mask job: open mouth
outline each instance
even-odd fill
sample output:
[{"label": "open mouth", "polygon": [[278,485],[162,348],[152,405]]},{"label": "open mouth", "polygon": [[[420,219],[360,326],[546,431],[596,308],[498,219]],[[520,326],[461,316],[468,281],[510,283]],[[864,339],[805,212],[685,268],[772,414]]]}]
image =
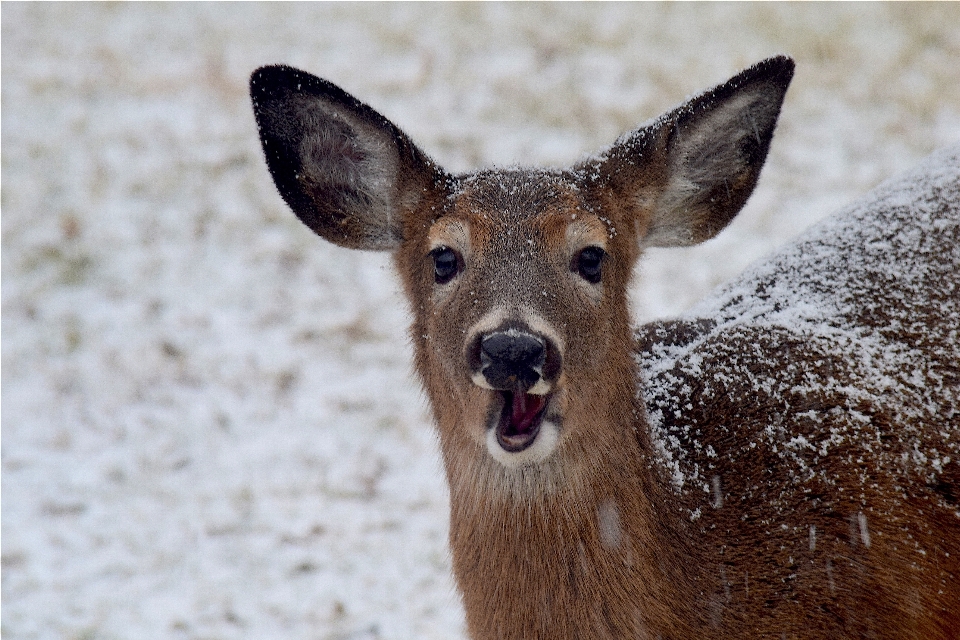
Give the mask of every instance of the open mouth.
[{"label": "open mouth", "polygon": [[496,426],[496,436],[499,444],[505,451],[516,452],[524,450],[532,444],[536,438],[541,426],[549,396],[531,394],[518,391],[499,391],[504,403],[499,420]]}]

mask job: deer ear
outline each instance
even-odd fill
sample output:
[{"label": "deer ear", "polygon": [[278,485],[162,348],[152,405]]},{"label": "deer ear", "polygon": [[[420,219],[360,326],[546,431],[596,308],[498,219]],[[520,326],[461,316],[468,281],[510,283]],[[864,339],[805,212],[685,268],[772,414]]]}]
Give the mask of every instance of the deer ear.
[{"label": "deer ear", "polygon": [[252,73],[250,88],[254,112],[268,168],[282,197],[301,220],[315,232],[333,243],[349,248],[387,250],[397,248],[402,238],[402,213],[415,207],[425,189],[436,183],[439,170],[399,129],[380,114],[334,85],[302,71],[284,66],[267,66]]},{"label": "deer ear", "polygon": [[715,236],[736,216],[753,190],[766,157],[786,90],[793,76],[794,64],[790,58],[780,56],[767,59],[749,68],[722,84],[692,99],[643,128],[622,138],[597,161],[591,173],[598,178],[637,223],[642,247],[687,246],[697,244]]}]

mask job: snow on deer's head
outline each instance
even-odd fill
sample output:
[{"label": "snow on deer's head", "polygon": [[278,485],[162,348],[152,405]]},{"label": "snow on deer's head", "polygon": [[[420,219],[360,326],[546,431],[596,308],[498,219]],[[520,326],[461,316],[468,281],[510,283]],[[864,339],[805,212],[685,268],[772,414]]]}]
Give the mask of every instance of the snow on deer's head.
[{"label": "snow on deer's head", "polygon": [[392,123],[333,84],[286,66],[263,67],[252,75],[251,91],[265,157],[280,194],[304,223],[327,240],[348,248],[392,251],[415,317],[411,331],[418,371],[431,398],[449,471],[452,458],[517,470],[555,464],[561,450],[584,452],[607,440],[603,432],[629,423],[634,417],[612,415],[633,402],[635,383],[627,288],[635,262],[645,246],[688,246],[711,238],[728,224],[750,195],[764,161],[794,64],[787,57],[767,59],[618,140],[610,148],[568,169],[491,169],[463,175],[448,175]]}]

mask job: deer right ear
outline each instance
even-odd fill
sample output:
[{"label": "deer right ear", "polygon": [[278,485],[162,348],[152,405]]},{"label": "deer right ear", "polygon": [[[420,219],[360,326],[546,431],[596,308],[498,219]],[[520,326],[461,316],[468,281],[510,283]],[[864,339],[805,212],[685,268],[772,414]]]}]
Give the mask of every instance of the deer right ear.
[{"label": "deer right ear", "polygon": [[643,128],[617,141],[604,155],[581,166],[594,181],[599,181],[600,192],[610,195],[637,225],[640,245],[644,247],[686,246],[700,243],[714,236],[734,218],[752,192],[767,155],[785,93],[793,76],[794,64],[790,58],[779,56],[764,60],[738,74],[726,82],[692,99]]},{"label": "deer right ear", "polygon": [[250,89],[254,112],[268,168],[281,195],[302,222],[326,239],[346,248],[389,250],[396,248],[402,239],[402,217],[404,212],[415,207],[424,191],[437,183],[440,171],[398,128],[381,115],[335,85],[302,71],[286,66],[266,66],[252,73]]}]

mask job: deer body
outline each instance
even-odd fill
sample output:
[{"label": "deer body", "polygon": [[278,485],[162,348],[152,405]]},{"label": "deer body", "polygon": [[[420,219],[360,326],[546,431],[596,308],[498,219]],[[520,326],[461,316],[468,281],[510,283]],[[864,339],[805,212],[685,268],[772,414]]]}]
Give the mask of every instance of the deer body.
[{"label": "deer body", "polygon": [[710,595],[719,628],[733,628],[742,638],[770,628],[797,638],[960,638],[960,388],[960,146],[932,156],[919,168],[882,186],[836,217],[830,218],[675,321],[654,323],[638,330],[638,345],[649,424],[681,494],[697,498],[687,506],[703,547],[712,551],[716,581]]},{"label": "deer body", "polygon": [[[631,329],[626,290],[636,261],[644,247],[689,245],[711,238],[735,216],[751,192],[765,158],[794,64],[773,57],[618,141],[603,153],[566,170],[511,169],[452,176],[434,164],[395,125],[333,85],[285,66],[255,72],[250,88],[267,162],[282,196],[305,223],[326,239],[350,248],[391,250],[412,308],[415,364],[433,406],[451,498],[450,544],[471,638],[958,637],[960,591],[960,379],[956,362],[960,344],[960,236],[956,152],[939,177],[899,199],[877,200],[835,227],[825,227],[679,320]],[[900,304],[911,312],[891,314],[890,304]]]}]

